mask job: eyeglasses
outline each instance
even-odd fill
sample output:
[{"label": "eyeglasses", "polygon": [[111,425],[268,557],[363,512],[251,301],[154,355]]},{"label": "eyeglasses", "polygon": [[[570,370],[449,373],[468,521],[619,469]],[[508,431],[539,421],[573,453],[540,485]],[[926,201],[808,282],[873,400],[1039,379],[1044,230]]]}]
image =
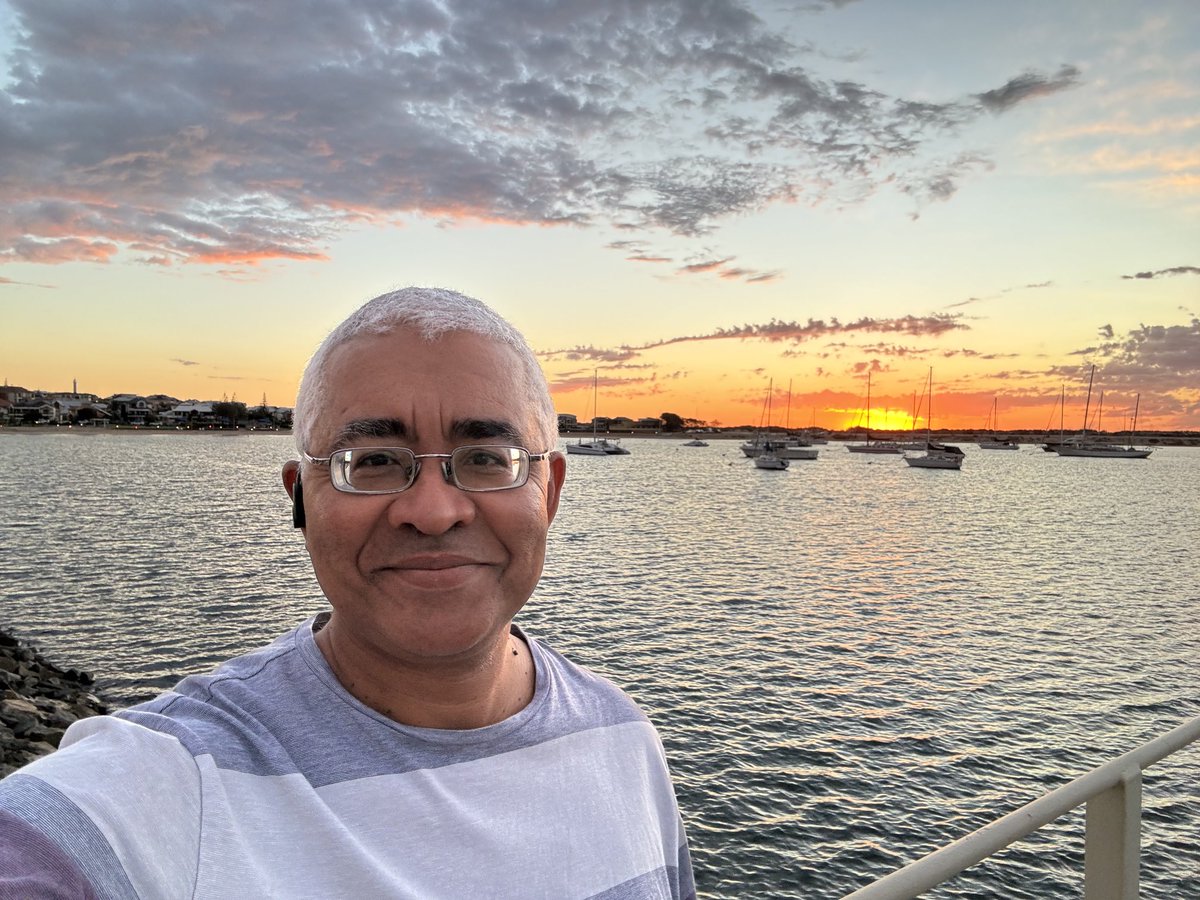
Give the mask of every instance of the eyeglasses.
[{"label": "eyeglasses", "polygon": [[532,454],[524,448],[511,446],[478,445],[457,447],[450,453],[416,454],[406,447],[363,447],[340,449],[328,457],[317,457],[301,452],[309,463],[329,465],[332,483],[338,491],[361,494],[382,494],[403,492],[412,486],[419,473],[422,459],[440,459],[444,479],[463,491],[472,492],[502,491],[521,487],[527,482],[530,461],[546,459],[551,453]]}]

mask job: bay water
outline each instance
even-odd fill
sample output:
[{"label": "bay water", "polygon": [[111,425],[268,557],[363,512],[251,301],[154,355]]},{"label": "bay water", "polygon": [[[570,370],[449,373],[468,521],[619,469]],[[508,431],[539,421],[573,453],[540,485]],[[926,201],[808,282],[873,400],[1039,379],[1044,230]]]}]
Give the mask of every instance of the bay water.
[{"label": "bay water", "polygon": [[[677,439],[631,439],[628,457],[568,457],[568,485],[550,536],[544,580],[518,619],[529,632],[622,685],[651,715],[668,750],[703,897],[839,897],[1200,714],[1200,448],[1158,448],[1148,460],[1064,459],[1027,444],[1015,452],[966,449],[963,471],[917,470],[897,458],[851,454],[835,442],[783,472],[756,470],[729,439],[690,449]],[[56,663],[92,672],[101,690],[121,704],[149,698],[183,676],[260,645],[325,606],[279,479],[280,466],[295,455],[289,435],[17,429],[0,433],[0,624],[37,645]],[[1146,898],[1200,898],[1200,747],[1193,745],[1145,771],[1141,882]],[[932,898],[1082,898],[1083,812],[1079,809],[926,895]]]}]

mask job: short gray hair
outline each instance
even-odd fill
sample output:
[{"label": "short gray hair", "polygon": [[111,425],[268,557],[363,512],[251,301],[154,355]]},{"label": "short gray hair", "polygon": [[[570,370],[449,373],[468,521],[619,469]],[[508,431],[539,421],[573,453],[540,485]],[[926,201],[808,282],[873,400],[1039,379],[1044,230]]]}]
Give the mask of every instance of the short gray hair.
[{"label": "short gray hair", "polygon": [[478,335],[514,350],[521,363],[521,379],[545,443],[535,451],[554,448],[558,434],[558,420],[545,376],[535,355],[522,334],[512,325],[484,303],[454,291],[442,288],[408,287],[377,296],[363,304],[332,331],[316,350],[304,370],[295,404],[293,426],[296,445],[301,452],[311,452],[310,441],[318,412],[326,401],[328,360],[333,350],[359,336],[387,334],[402,329],[412,329],[425,341],[434,341],[449,333],[464,332]]}]

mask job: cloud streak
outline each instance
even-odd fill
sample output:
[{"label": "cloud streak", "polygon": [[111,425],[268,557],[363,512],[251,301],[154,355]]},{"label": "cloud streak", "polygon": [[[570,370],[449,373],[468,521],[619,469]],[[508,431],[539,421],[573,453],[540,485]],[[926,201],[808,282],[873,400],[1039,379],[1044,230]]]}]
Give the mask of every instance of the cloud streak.
[{"label": "cloud streak", "polygon": [[1153,271],[1147,271],[1139,272],[1133,275],[1122,275],[1121,278],[1125,280],[1150,280],[1163,277],[1169,277],[1183,275],[1200,275],[1200,267],[1194,266],[1177,266],[1169,268]]},{"label": "cloud streak", "polygon": [[[781,202],[855,202],[889,185],[921,203],[951,199],[961,182],[992,165],[977,153],[930,159],[933,139],[954,135],[973,121],[1073,87],[1080,73],[1068,65],[1049,75],[1025,72],[992,89],[933,102],[890,95],[869,85],[824,77],[808,63],[821,58],[767,24],[746,0],[536,4],[409,0],[307,0],[300,16],[291,0],[228,0],[217,5],[130,0],[119,7],[93,0],[65,4],[9,0],[18,24],[6,91],[0,98],[0,188],[7,201],[0,213],[0,262],[109,262],[130,259],[157,266],[197,264],[245,269],[272,260],[323,260],[326,246],[349,226],[393,223],[405,216],[609,228],[650,238],[703,239],[731,219]],[[763,282],[779,275],[739,265],[698,270],[721,277]],[[806,6],[808,15],[837,15],[842,2]],[[642,251],[631,260],[665,262],[665,254]]]},{"label": "cloud streak", "polygon": [[706,334],[670,338],[632,348],[641,351],[682,343],[735,339],[743,340],[752,339],[770,342],[788,342],[796,344],[832,336],[857,333],[874,334],[941,335],[951,331],[970,329],[959,316],[950,314],[937,314],[929,316],[906,316],[895,318],[882,318],[864,317],[844,324],[834,317],[828,321],[811,319],[804,322],[772,320],[764,324],[749,324],[718,329]]},{"label": "cloud streak", "polygon": [[1034,71],[1028,71],[1010,80],[1001,87],[975,95],[981,106],[989,112],[996,113],[1005,112],[1018,104],[1033,98],[1047,96],[1078,85],[1080,78],[1080,72],[1074,65],[1063,65],[1054,76],[1045,76]]},{"label": "cloud streak", "polygon": [[717,329],[703,334],[672,337],[639,345],[625,345],[616,349],[581,347],[562,350],[543,351],[539,355],[545,359],[590,360],[600,362],[627,362],[648,351],[674,345],[725,340],[758,340],[773,343],[783,342],[795,344],[842,335],[865,334],[900,334],[920,336],[940,336],[956,330],[970,330],[957,314],[937,314],[928,316],[906,316],[894,318],[865,317],[844,323],[835,318],[824,320],[809,319],[805,322],[773,320],[762,324],[746,324]]}]

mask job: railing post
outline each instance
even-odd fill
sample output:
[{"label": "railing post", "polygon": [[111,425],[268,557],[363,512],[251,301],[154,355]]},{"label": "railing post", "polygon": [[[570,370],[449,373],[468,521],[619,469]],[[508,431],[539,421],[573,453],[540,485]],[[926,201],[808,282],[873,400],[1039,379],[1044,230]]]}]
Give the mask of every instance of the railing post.
[{"label": "railing post", "polygon": [[1135,765],[1123,771],[1117,784],[1091,797],[1086,804],[1085,873],[1085,900],[1137,900],[1139,893],[1140,824],[1142,771]]}]

